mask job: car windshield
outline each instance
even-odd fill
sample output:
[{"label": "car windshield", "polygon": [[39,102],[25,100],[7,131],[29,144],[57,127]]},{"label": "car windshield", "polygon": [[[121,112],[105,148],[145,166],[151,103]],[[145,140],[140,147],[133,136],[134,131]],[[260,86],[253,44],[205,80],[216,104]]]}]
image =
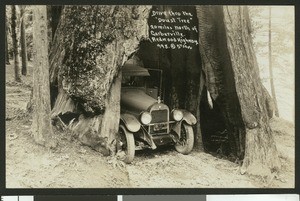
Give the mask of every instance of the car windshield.
[{"label": "car windshield", "polygon": [[123,76],[122,79],[122,87],[145,87],[145,78],[142,76]]}]

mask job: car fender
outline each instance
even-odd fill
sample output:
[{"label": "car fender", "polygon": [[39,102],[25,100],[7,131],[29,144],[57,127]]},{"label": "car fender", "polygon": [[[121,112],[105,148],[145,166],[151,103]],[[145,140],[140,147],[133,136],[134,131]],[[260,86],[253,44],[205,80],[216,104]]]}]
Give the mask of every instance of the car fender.
[{"label": "car fender", "polygon": [[181,110],[183,114],[183,119],[181,120],[185,122],[189,125],[195,125],[197,122],[197,120],[195,116],[190,112],[186,110]]},{"label": "car fender", "polygon": [[181,122],[180,120],[180,125],[182,121],[189,125],[193,126],[194,125],[197,123],[197,119],[196,118],[193,114],[186,110],[179,110],[182,112],[183,116]]},{"label": "car fender", "polygon": [[140,130],[141,126],[141,124],[140,123],[136,117],[130,114],[124,113],[125,114],[121,114],[121,122],[125,125],[128,130],[128,131],[132,132],[136,132]]},{"label": "car fender", "polygon": [[177,134],[180,139],[181,135],[181,126],[183,122],[189,125],[191,125],[191,126],[196,124],[197,122],[197,120],[195,116],[191,113],[185,110],[181,110],[183,114],[183,119],[175,124],[172,129],[173,130],[174,130],[176,134]]}]

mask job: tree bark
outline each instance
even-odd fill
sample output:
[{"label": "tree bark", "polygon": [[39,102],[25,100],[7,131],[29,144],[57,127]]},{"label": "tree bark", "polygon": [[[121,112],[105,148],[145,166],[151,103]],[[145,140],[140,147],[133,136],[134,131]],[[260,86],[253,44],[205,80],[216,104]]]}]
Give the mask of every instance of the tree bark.
[{"label": "tree bark", "polygon": [[[201,106],[201,99],[203,95],[204,84],[204,74],[205,73],[201,72],[199,84],[199,89],[198,96],[196,100],[197,100],[197,104],[196,117],[198,122],[196,126],[196,141],[195,145],[197,146],[199,150],[204,151],[203,138],[203,136],[201,126]],[[203,64],[202,65],[203,67]]]},{"label": "tree bark", "polygon": [[28,60],[27,53],[26,37],[25,28],[25,8],[24,6],[20,6],[21,16],[21,34],[20,38],[21,42],[21,50],[22,66],[22,75],[27,75],[27,58]]},{"label": "tree bark", "polygon": [[[228,133],[228,136],[231,153],[240,160],[242,160],[244,155],[244,128],[239,106],[239,101],[235,89],[235,84],[229,55],[226,44],[226,34],[223,19],[222,6],[196,6],[199,25],[199,47],[202,60],[202,67],[204,76],[204,85],[206,90],[202,92],[202,96],[207,100],[203,100],[207,105],[203,109],[201,116],[203,116],[201,123],[203,128],[203,134],[208,142],[210,139],[210,134],[211,130],[204,129],[210,124],[213,127],[219,127],[223,129],[224,125]],[[213,110],[208,108],[208,101],[207,91],[209,91],[210,96],[214,103]],[[209,119],[204,115],[212,115],[212,119]],[[218,115],[218,121],[214,120],[217,116]],[[212,127],[212,132],[217,131]],[[217,114],[219,112],[222,114]]]},{"label": "tree bark", "polygon": [[[136,51],[140,41],[147,36],[147,19],[150,8],[149,6],[66,6],[63,10],[59,24],[54,37],[50,55],[50,77],[52,86],[57,86],[61,94],[61,90],[76,103],[82,114],[76,122],[71,126],[74,133],[84,144],[88,144],[106,155],[114,153],[114,142],[119,123],[119,119],[120,111],[119,106],[120,85],[117,76],[121,68],[132,53]],[[54,109],[57,115],[63,114],[59,110],[60,104],[55,103]]]},{"label": "tree bark", "polygon": [[21,82],[20,68],[19,56],[19,52],[18,48],[19,44],[16,31],[16,19],[17,21],[16,7],[15,5],[11,5],[11,10],[12,8],[11,15],[11,20],[12,38],[13,47],[14,57],[14,62],[15,80],[17,82]]},{"label": "tree bark", "polygon": [[105,146],[109,149],[110,153],[110,154],[114,155],[116,152],[116,140],[119,126],[120,112],[120,100],[121,90],[122,72],[120,71],[118,75],[115,79],[110,89],[108,97],[106,101],[106,109],[101,122],[100,127],[99,125],[100,129],[101,136],[107,138],[108,144]]},{"label": "tree bark", "polygon": [[[266,100],[262,83],[260,81],[258,65],[257,63],[252,40],[249,30],[250,21],[247,7],[241,6],[243,7],[224,7],[224,18],[227,34],[227,43],[232,63],[233,70],[235,75],[236,88],[241,107],[241,112],[246,130],[246,134],[245,155],[242,168],[250,174],[265,176],[270,176],[270,174],[280,168],[280,163],[273,135],[272,130],[270,129],[267,109],[265,104]],[[233,23],[231,22],[237,18],[237,23]],[[237,30],[241,30],[239,34]]]},{"label": "tree bark", "polygon": [[226,124],[230,146],[238,158],[243,159],[242,173],[246,172],[253,175],[268,176],[280,167],[279,159],[271,129],[269,126],[269,120],[267,106],[268,101],[266,98],[264,89],[259,76],[258,66],[252,44],[252,40],[249,26],[250,22],[247,7],[241,6],[197,6],[197,13],[199,21],[199,33],[200,51],[203,61],[203,68],[205,73],[206,85],[215,104],[220,105],[221,112]]},{"label": "tree bark", "polygon": [[34,6],[34,14],[33,39],[34,59],[33,82],[33,98],[32,102],[33,114],[32,131],[34,139],[37,143],[50,148],[55,147],[56,143],[54,139],[50,115],[51,108],[50,107],[50,96],[49,73],[48,46],[47,29],[47,21],[46,6]]}]

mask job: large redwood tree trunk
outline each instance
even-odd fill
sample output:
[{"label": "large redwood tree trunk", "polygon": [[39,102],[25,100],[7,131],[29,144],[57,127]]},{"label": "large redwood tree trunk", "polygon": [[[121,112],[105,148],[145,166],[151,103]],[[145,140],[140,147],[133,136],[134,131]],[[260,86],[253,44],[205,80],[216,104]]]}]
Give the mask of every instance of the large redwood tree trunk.
[{"label": "large redwood tree trunk", "polygon": [[47,21],[46,6],[34,6],[34,12],[33,40],[34,57],[33,80],[32,105],[33,111],[32,131],[34,139],[38,144],[48,147],[55,147],[56,143],[54,139],[50,115],[51,108],[50,107],[50,94],[49,71],[48,46],[47,29]]},{"label": "large redwood tree trunk", "polygon": [[[242,115],[246,130],[246,134],[245,155],[243,163],[244,170],[251,174],[267,175],[271,172],[278,170],[280,166],[278,155],[272,131],[270,128],[267,108],[265,104],[266,100],[263,86],[260,80],[258,67],[251,37],[249,25],[250,23],[248,9],[244,7],[224,7],[224,21],[226,26],[227,36],[227,43],[234,73],[237,93],[240,102]],[[238,23],[230,23],[235,19]],[[239,33],[238,30],[242,30]]]},{"label": "large redwood tree trunk", "polygon": [[[149,6],[65,6],[62,12],[62,16],[54,37],[50,57],[50,77],[52,86],[56,86],[59,92],[52,111],[52,117],[54,118],[60,115],[77,112],[81,113],[80,117],[69,126],[75,135],[84,143],[91,146],[105,154],[112,154],[115,150],[115,136],[118,131],[120,108],[120,77],[118,76],[121,68],[131,54],[135,52],[141,40],[147,37],[147,19],[150,8]],[[66,108],[71,108],[67,112]]]},{"label": "large redwood tree trunk", "polygon": [[197,13],[199,21],[199,45],[201,56],[203,60],[203,66],[205,77],[205,85],[210,93],[212,100],[220,109],[228,134],[231,149],[234,154],[243,161],[242,171],[251,174],[264,176],[268,176],[280,167],[279,160],[273,136],[269,124],[268,109],[266,104],[268,101],[262,84],[260,80],[258,66],[252,44],[252,40],[250,34],[250,24],[247,7],[241,6],[197,6]]}]

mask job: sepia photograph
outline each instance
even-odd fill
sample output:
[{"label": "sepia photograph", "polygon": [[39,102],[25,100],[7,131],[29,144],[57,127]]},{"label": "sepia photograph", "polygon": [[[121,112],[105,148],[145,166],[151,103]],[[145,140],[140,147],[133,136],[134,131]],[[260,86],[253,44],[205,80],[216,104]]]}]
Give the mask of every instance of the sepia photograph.
[{"label": "sepia photograph", "polygon": [[172,188],[182,189],[229,188],[295,188],[295,6],[279,5],[83,5],[5,5],[5,185],[7,189],[92,188],[102,189],[125,188],[153,188],[157,189]]}]

